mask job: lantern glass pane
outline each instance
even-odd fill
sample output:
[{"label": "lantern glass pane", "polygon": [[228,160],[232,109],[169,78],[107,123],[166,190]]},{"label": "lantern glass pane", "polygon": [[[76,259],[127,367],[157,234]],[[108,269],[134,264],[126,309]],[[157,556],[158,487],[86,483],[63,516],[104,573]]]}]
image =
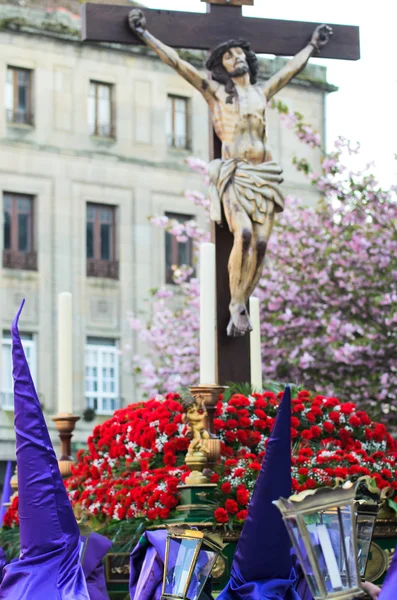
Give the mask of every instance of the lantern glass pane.
[{"label": "lantern glass pane", "polygon": [[338,508],[328,509],[307,514],[303,516],[317,560],[319,570],[322,574],[327,592],[331,593],[348,589],[357,586],[357,573],[353,547],[353,528],[352,509],[349,505]]},{"label": "lantern glass pane", "polygon": [[190,600],[197,600],[200,596],[207,579],[210,574],[218,555],[217,553],[209,550],[201,550],[197,561],[189,588],[187,596]]},{"label": "lantern glass pane", "polygon": [[201,539],[185,539],[169,538],[169,552],[165,587],[164,592],[181,598],[185,598],[185,592],[186,586],[189,582],[190,570],[194,559],[197,546],[201,544]]},{"label": "lantern glass pane", "polygon": [[358,513],[357,518],[357,532],[358,554],[359,573],[360,577],[364,577],[371,543],[374,526],[376,518],[376,514],[371,515]]},{"label": "lantern glass pane", "polygon": [[297,525],[295,518],[288,518],[285,522],[300,563],[304,571],[308,585],[313,596],[316,597],[320,596],[320,590],[316,581],[308,555],[306,547]]}]

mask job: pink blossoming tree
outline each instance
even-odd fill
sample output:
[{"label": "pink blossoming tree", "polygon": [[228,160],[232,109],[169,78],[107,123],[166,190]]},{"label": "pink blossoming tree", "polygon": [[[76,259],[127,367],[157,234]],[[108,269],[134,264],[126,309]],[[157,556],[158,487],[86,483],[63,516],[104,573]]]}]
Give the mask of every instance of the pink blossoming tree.
[{"label": "pink blossoming tree", "polygon": [[[296,199],[288,198],[285,211],[279,217],[269,245],[267,259],[262,278],[255,293],[261,299],[263,378],[297,382],[309,388],[354,401],[370,410],[374,416],[387,415],[387,419],[394,418],[397,407],[397,189],[384,190],[372,173],[370,164],[360,171],[349,170],[344,164],[346,156],[358,154],[359,148],[340,138],[333,151],[322,158],[322,172],[315,174],[305,160],[293,159],[297,169],[304,171],[323,198],[317,206],[309,208]],[[144,356],[135,356],[132,361],[142,389],[148,395],[175,390],[198,382],[199,332],[199,282],[195,279],[187,280],[193,271],[182,264],[175,275],[180,290],[179,307],[175,310],[170,290],[158,290],[153,296],[151,320],[146,324],[131,318],[131,325],[138,330],[150,351]],[[294,129],[299,139],[313,147],[320,147],[320,138],[298,113],[291,114],[283,103],[275,103],[274,107],[279,111],[287,126]],[[208,234],[191,221],[182,225],[160,217],[151,220],[183,241],[191,236],[196,244],[208,238]],[[198,192],[186,192],[187,199],[208,210],[208,200]],[[206,164],[196,159],[190,159],[190,166],[206,178]]]}]

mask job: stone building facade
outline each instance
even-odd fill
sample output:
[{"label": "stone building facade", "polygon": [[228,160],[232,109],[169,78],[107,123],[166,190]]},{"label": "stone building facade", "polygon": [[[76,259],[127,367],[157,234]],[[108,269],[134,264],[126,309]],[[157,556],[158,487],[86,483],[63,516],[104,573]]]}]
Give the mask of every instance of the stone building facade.
[{"label": "stone building facade", "polygon": [[[87,405],[96,407],[97,420],[137,398],[133,376],[121,367],[119,352],[127,343],[137,352],[139,343],[130,332],[126,313],[145,314],[148,290],[166,284],[175,249],[164,233],[149,225],[148,215],[169,214],[205,221],[199,209],[186,204],[183,191],[202,187],[202,182],[183,162],[190,154],[207,160],[209,156],[208,110],[200,95],[148,51],[108,45],[83,45],[79,39],[79,18],[62,9],[49,11],[0,5],[0,252],[0,338],[2,345],[0,356],[0,462],[14,458],[14,444],[9,327],[22,297],[27,299],[20,326],[40,397],[47,417],[57,412],[57,295],[64,290],[73,293],[74,413],[81,415]],[[289,158],[297,152],[319,167],[319,153],[301,145],[274,112],[269,117],[270,142],[275,156],[285,168],[285,191],[302,197],[311,204],[317,199],[302,175],[295,171]],[[301,113],[324,135],[326,95],[333,88],[326,83],[325,68],[313,67],[281,93],[281,99]],[[93,424],[79,421],[74,440],[82,444]],[[263,76],[269,76],[279,65],[279,60],[262,62]]]}]

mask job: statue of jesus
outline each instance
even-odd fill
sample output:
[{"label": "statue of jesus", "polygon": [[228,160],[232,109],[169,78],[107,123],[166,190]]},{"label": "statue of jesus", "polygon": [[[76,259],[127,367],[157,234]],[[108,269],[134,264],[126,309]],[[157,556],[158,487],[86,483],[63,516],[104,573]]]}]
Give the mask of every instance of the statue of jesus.
[{"label": "statue of jesus", "polygon": [[231,336],[241,336],[252,329],[247,309],[247,303],[261,276],[267,246],[273,225],[275,213],[283,211],[284,199],[279,185],[282,181],[282,170],[272,157],[267,145],[267,130],[266,111],[269,100],[303,69],[314,52],[319,51],[329,40],[333,30],[325,24],[316,28],[309,43],[277,73],[265,82],[257,82],[258,61],[248,42],[242,39],[226,41],[215,48],[207,62],[206,66],[212,77],[208,78],[189,63],[181,59],[176,51],[155,38],[147,29],[145,16],[140,9],[133,9],[128,18],[132,29],[145,44],[156,52],[162,61],[171,67],[199,91],[208,104],[215,131],[222,143],[222,158],[212,161],[209,166],[211,211],[211,220],[221,223],[221,204],[229,227],[235,239],[228,264],[231,299],[230,306],[230,321],[226,332]]}]

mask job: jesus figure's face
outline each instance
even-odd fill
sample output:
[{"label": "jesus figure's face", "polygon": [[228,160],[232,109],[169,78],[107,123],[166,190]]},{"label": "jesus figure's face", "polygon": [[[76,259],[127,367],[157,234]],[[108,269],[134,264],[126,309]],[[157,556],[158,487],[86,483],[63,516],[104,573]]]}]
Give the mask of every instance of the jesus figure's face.
[{"label": "jesus figure's face", "polygon": [[222,58],[222,63],[224,67],[231,77],[240,77],[249,71],[249,69],[245,53],[243,49],[239,47],[234,47],[226,51]]}]

